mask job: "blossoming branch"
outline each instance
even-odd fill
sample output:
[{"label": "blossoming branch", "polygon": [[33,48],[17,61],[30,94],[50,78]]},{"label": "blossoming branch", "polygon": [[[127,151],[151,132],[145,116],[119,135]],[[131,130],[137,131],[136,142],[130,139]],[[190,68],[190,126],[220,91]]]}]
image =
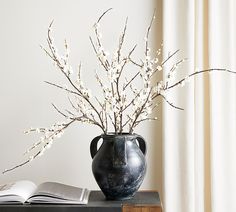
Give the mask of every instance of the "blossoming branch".
[{"label": "blossoming branch", "polygon": [[[144,50],[143,57],[138,62],[133,59],[133,55],[137,46],[135,45],[129,50],[127,54],[123,54],[123,49],[127,28],[128,19],[126,19],[124,27],[119,38],[117,48],[113,54],[109,54],[105,49],[102,42],[102,35],[100,29],[100,23],[105,14],[112,9],[110,8],[101,15],[93,26],[94,33],[94,37],[90,37],[90,41],[96,56],[102,69],[96,71],[95,76],[97,82],[101,89],[102,97],[92,94],[91,90],[84,84],[82,77],[82,65],[80,64],[76,75],[73,69],[69,62],[70,51],[67,42],[64,43],[65,51],[63,55],[59,53],[53,39],[52,32],[53,21],[49,26],[47,33],[47,40],[48,48],[41,47],[66,79],[68,83],[66,86],[46,81],[47,84],[54,86],[65,91],[68,95],[68,100],[72,108],[63,111],[53,104],[55,109],[66,121],[56,123],[48,128],[31,128],[24,133],[36,132],[42,134],[39,140],[30,147],[24,154],[28,156],[24,162],[4,171],[3,173],[13,170],[30,162],[37,157],[42,155],[53,143],[55,139],[61,136],[68,127],[76,122],[86,123],[98,126],[104,134],[111,132],[117,134],[121,134],[125,132],[132,134],[135,128],[141,123],[148,120],[155,120],[158,118],[151,115],[158,106],[159,102],[158,98],[161,98],[172,107],[177,109],[184,110],[177,106],[168,99],[167,93],[173,88],[180,86],[184,86],[187,81],[195,75],[206,72],[219,71],[236,73],[229,70],[223,69],[208,69],[194,72],[178,81],[174,81],[174,76],[179,65],[186,60],[182,59],[173,64],[169,70],[165,70],[166,76],[164,80],[156,81],[157,77],[156,75],[162,73],[164,67],[170,60],[174,56],[180,51],[178,50],[170,54],[162,61],[160,60],[161,48],[155,52],[155,56],[152,56],[152,52],[149,46],[149,34],[156,15],[153,15],[144,39]],[[132,73],[130,78],[127,77],[128,65],[135,67],[136,72]]]}]

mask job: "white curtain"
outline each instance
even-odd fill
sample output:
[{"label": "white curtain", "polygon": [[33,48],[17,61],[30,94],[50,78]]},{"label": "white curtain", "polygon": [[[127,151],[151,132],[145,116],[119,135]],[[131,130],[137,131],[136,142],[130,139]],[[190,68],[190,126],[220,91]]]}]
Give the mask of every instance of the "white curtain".
[{"label": "white curtain", "polygon": [[[177,88],[170,91],[167,98],[176,105],[184,108],[184,111],[176,110],[168,104],[164,104],[163,125],[163,203],[165,212],[236,212],[236,75],[222,72],[197,75],[190,83],[183,88]],[[214,68],[227,68],[236,72],[236,0],[163,0],[163,6],[164,21],[163,25],[164,29],[163,38],[164,57],[168,57],[168,53],[180,49],[180,53],[169,62],[165,69],[167,71],[170,65],[182,58],[188,57],[188,61],[178,68],[177,80],[198,69]]]}]

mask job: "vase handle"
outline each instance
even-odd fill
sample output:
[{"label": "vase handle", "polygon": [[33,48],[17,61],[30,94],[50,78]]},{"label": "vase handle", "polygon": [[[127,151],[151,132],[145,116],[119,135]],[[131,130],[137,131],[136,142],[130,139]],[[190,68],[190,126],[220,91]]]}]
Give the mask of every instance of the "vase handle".
[{"label": "vase handle", "polygon": [[146,143],[143,137],[139,135],[137,135],[136,138],[138,142],[139,146],[139,147],[144,155],[146,155]]},{"label": "vase handle", "polygon": [[90,153],[92,158],[94,158],[94,157],[96,154],[98,150],[97,151],[97,146],[99,139],[100,141],[101,136],[102,135],[95,137],[92,141],[90,145]]}]

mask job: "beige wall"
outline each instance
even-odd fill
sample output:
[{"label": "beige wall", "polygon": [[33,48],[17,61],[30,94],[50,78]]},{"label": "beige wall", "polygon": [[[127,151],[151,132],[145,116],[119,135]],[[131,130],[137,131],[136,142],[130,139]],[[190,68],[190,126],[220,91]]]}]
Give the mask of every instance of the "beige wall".
[{"label": "beige wall", "polygon": [[[130,17],[127,34],[127,46],[129,47],[135,43],[139,44],[137,51],[137,57],[141,56],[144,35],[154,9],[157,9],[157,18],[152,32],[153,48],[159,48],[162,34],[161,17],[161,1],[149,0],[102,0],[98,1],[66,0],[62,1],[54,0],[43,0],[39,1],[33,0],[0,0],[0,96],[1,100],[0,109],[0,170],[7,168],[22,160],[22,154],[26,148],[36,140],[37,136],[31,135],[27,136],[22,133],[24,129],[31,127],[48,126],[61,118],[51,107],[52,102],[63,108],[67,99],[64,93],[43,83],[44,80],[63,83],[63,79],[39,47],[39,44],[45,44],[47,26],[53,18],[54,24],[55,39],[59,47],[62,47],[63,39],[67,38],[71,51],[73,66],[82,61],[84,65],[84,77],[89,86],[93,88],[94,84],[93,72],[97,65],[88,37],[92,32],[91,27],[99,15],[108,8],[112,7],[115,9],[103,20],[103,37],[108,47],[113,47],[123,26],[126,16]],[[63,137],[57,141],[45,155],[26,166],[4,175],[0,175],[0,183],[22,179],[29,179],[39,183],[43,181],[58,181],[94,189],[98,188],[91,172],[91,160],[89,152],[89,145],[92,138],[101,133],[97,128],[78,124],[67,131]],[[147,156],[148,170],[142,189],[161,189],[161,119],[154,124],[147,123],[139,127],[135,132],[144,136],[148,143],[148,152]]]}]

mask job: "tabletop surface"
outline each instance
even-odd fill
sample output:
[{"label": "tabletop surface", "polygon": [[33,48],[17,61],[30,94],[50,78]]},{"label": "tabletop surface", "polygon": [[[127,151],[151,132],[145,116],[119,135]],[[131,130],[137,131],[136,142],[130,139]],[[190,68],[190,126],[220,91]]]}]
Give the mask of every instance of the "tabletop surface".
[{"label": "tabletop surface", "polygon": [[61,204],[32,204],[4,205],[0,205],[0,208],[11,207],[18,207],[16,208],[23,207],[55,207],[59,208],[64,207],[111,207],[115,208],[117,207],[119,208],[123,206],[121,205],[160,205],[161,207],[161,204],[158,192],[154,191],[141,191],[137,192],[135,196],[132,199],[128,200],[118,201],[110,200],[106,200],[105,197],[101,191],[91,191],[89,199],[88,204],[84,205]]}]

